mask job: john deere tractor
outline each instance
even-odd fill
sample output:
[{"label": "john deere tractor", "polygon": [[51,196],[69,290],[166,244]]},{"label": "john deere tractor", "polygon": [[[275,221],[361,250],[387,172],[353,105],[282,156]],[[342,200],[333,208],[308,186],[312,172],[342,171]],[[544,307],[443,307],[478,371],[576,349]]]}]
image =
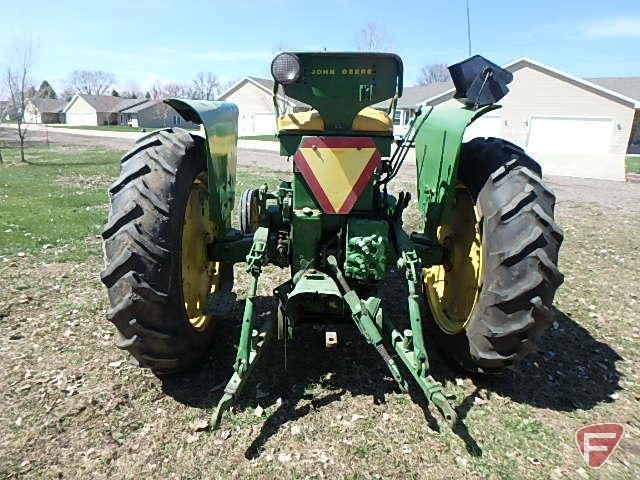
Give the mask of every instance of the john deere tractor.
[{"label": "john deere tractor", "polygon": [[[412,381],[452,424],[457,416],[430,373],[426,341],[434,342],[457,365],[472,372],[495,373],[510,367],[532,350],[550,320],[554,293],[564,279],[556,266],[563,235],[554,220],[555,197],[541,178],[541,167],[520,148],[502,139],[480,137],[463,144],[464,130],[479,117],[500,107],[495,104],[506,95],[513,75],[478,55],[451,67],[456,99],[435,107],[424,105],[416,112],[406,136],[396,145],[392,120],[403,89],[403,63],[397,55],[381,53],[284,53],[277,54],[270,67],[274,80],[273,97],[281,155],[291,160],[292,176],[271,190],[265,185],[241,192],[238,229],[231,227],[235,198],[238,110],[234,103],[177,99],[166,100],[185,120],[202,125],[199,134],[173,127],[146,135],[122,159],[120,176],[110,189],[111,211],[103,232],[106,267],[101,276],[112,304],[107,317],[118,329],[117,346],[129,352],[136,363],[162,376],[194,367],[209,355],[217,321],[230,315],[236,303],[233,287],[233,264],[243,262],[249,281],[233,372],[212,419],[215,426],[245,383],[270,339],[293,340],[296,329],[310,323],[326,326],[326,343],[336,343],[335,324],[354,323],[404,392]],[[291,270],[291,279],[274,289],[278,313],[258,322],[254,299],[264,266],[270,263]],[[410,193],[393,194],[387,189],[407,158],[414,158],[418,208],[423,222],[418,232],[403,229],[403,212],[412,199]],[[408,319],[392,318],[381,308],[385,279],[392,269],[402,274],[405,287],[388,295],[407,303]],[[309,106],[302,111],[280,111],[283,96]],[[372,107],[388,101],[387,110]]]}]

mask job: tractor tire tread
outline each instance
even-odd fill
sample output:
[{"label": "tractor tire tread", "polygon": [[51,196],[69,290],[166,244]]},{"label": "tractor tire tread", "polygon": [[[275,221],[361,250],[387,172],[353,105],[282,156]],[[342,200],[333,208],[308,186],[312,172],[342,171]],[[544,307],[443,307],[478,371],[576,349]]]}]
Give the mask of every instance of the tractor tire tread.
[{"label": "tractor tire tread", "polygon": [[506,141],[493,138],[480,138],[463,145],[458,177],[474,195],[480,213],[483,232],[483,273],[480,294],[465,330],[455,335],[448,335],[436,328],[441,347],[456,364],[469,371],[485,373],[498,373],[517,364],[522,358],[535,349],[540,336],[552,319],[552,303],[556,291],[564,279],[557,266],[558,252],[564,236],[553,218],[556,197],[543,182],[539,165],[520,148]]},{"label": "tractor tire tread", "polygon": [[179,279],[182,220],[189,190],[194,178],[206,169],[205,141],[201,137],[193,136],[183,129],[173,128],[153,132],[139,140],[122,158],[120,178],[110,188],[111,209],[108,221],[103,230],[105,266],[100,278],[107,288],[112,306],[105,317],[117,328],[116,346],[128,352],[139,366],[152,369],[158,375],[186,370],[198,363],[207,353],[213,337],[210,327],[204,332],[197,332],[189,323],[184,312],[181,285]]}]

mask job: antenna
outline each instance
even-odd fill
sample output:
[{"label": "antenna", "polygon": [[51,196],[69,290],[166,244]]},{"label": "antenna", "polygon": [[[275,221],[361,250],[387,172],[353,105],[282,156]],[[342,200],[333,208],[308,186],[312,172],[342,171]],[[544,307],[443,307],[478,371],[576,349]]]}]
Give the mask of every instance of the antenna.
[{"label": "antenna", "polygon": [[468,47],[468,55],[471,56],[472,54],[471,36],[471,32],[470,15],[469,0],[466,0],[467,25]]}]

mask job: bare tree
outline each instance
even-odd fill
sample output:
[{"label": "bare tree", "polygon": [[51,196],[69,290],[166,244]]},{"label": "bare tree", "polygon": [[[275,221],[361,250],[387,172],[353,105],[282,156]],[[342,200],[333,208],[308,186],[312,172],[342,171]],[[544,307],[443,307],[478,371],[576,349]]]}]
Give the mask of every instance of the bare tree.
[{"label": "bare tree", "polygon": [[447,65],[443,63],[432,63],[434,64],[429,64],[422,67],[418,82],[421,85],[425,85],[435,83],[447,82],[451,80],[450,74]]},{"label": "bare tree", "polygon": [[59,94],[59,98],[67,101],[67,102],[71,100],[75,94],[75,90],[69,86],[68,86],[64,88],[64,90]]},{"label": "bare tree", "polygon": [[198,72],[193,80],[192,98],[203,100],[214,100],[217,94],[219,93],[220,83],[217,76],[211,72]]},{"label": "bare tree", "polygon": [[156,81],[151,88],[150,92],[150,98],[154,100],[158,100],[163,98],[162,90],[162,84],[158,81]]},{"label": "bare tree", "polygon": [[[7,115],[8,107],[9,102],[0,100],[0,123],[1,123],[5,120]],[[0,164],[3,164],[2,150],[3,146],[4,146],[2,141],[0,139]],[[0,98],[4,98],[2,86],[0,84]]]},{"label": "bare tree", "polygon": [[33,42],[30,36],[25,36],[19,41],[15,41],[11,53],[11,58],[5,72],[4,84],[9,95],[9,100],[11,108],[15,111],[17,123],[17,132],[20,143],[20,157],[22,162],[26,162],[25,158],[24,149],[25,140],[27,136],[28,126],[24,121],[24,114],[31,95],[36,91],[31,84],[30,79],[30,75],[33,64],[34,56],[34,51]]},{"label": "bare tree", "polygon": [[173,97],[194,98],[194,89],[188,84],[176,82],[162,83],[160,81],[156,81],[149,92],[152,99],[157,100]]},{"label": "bare tree", "polygon": [[219,88],[219,94],[221,94],[225,92],[239,82],[239,79],[232,79],[222,83],[221,84]]},{"label": "bare tree", "polygon": [[144,96],[144,92],[140,88],[139,84],[133,80],[131,80],[126,83],[124,90],[121,91],[121,96],[124,98],[141,98]]},{"label": "bare tree", "polygon": [[172,82],[164,84],[163,89],[163,98],[176,97],[189,98],[193,98],[193,95],[191,86],[187,84],[176,82]]},{"label": "bare tree", "polygon": [[[6,98],[5,87],[0,81],[0,124],[7,119],[9,108],[9,101],[3,100]],[[3,164],[2,149],[4,144],[0,139],[0,164]]]},{"label": "bare tree", "polygon": [[392,42],[389,36],[383,27],[377,23],[369,22],[358,34],[356,41],[357,49],[360,51],[387,51],[392,49]]},{"label": "bare tree", "polygon": [[80,70],[75,70],[70,73],[67,81],[70,88],[76,93],[92,95],[102,95],[109,91],[115,82],[115,76],[111,73],[98,70],[94,71]]}]

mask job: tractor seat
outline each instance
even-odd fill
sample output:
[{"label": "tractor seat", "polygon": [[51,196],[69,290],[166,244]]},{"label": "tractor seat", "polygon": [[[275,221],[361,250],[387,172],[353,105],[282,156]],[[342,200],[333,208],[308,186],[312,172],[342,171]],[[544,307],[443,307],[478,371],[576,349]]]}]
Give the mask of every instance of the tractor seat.
[{"label": "tractor seat", "polygon": [[[325,131],[324,122],[319,113],[315,110],[311,110],[300,112],[280,115],[277,124],[279,131],[283,133],[291,133],[303,131]],[[387,113],[370,107],[366,107],[357,114],[352,123],[351,131],[391,133],[393,130],[393,122]]]}]

